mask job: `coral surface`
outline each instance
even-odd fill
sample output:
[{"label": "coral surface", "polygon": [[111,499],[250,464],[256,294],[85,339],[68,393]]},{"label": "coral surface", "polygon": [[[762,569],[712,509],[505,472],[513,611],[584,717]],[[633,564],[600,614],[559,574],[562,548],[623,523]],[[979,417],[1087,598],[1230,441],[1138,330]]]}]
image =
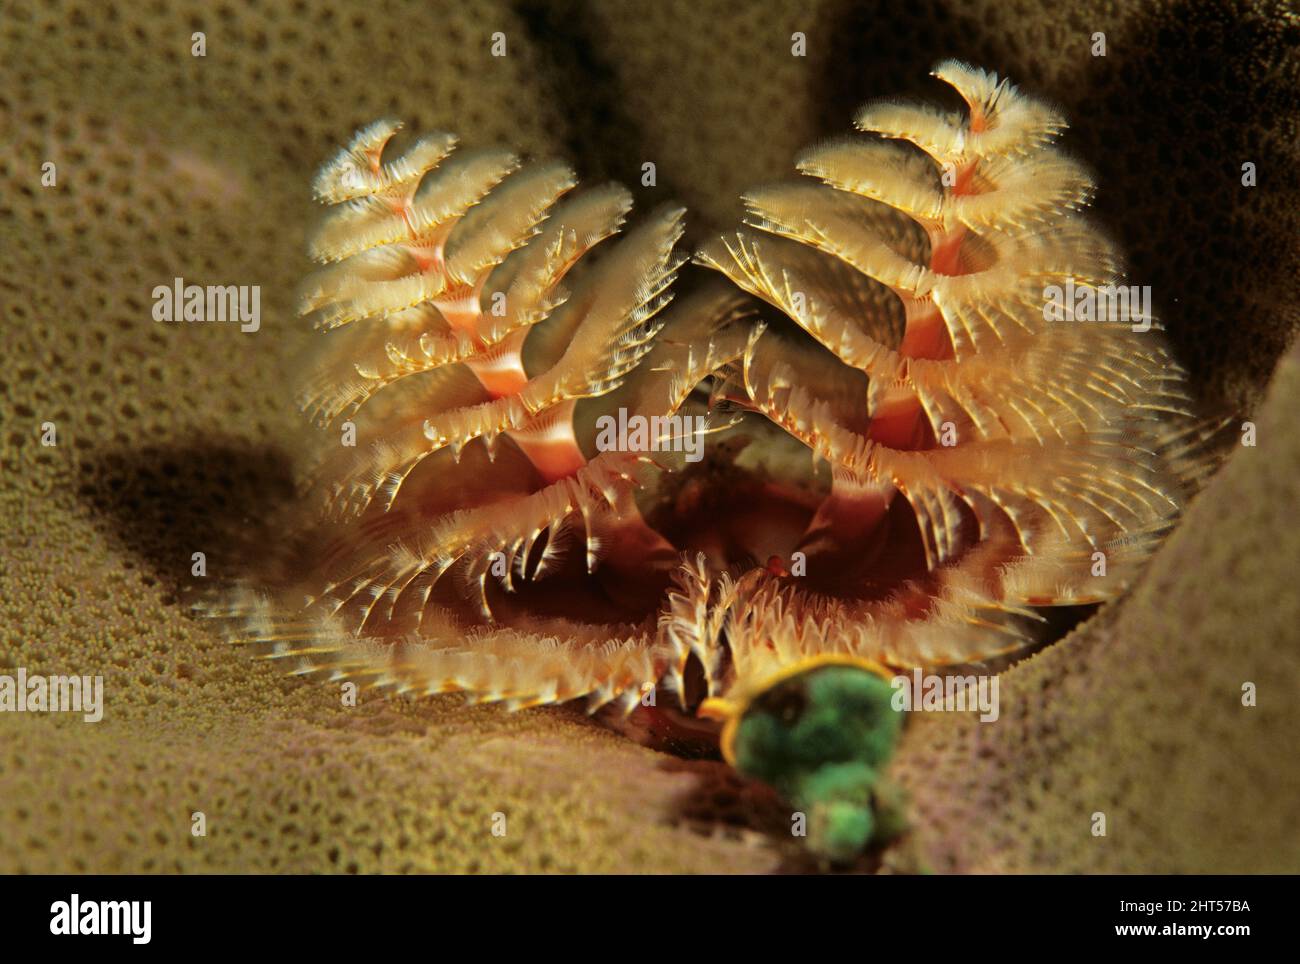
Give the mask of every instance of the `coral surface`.
[{"label": "coral surface", "polygon": [[[105,674],[106,720],[0,715],[0,870],[431,870],[758,871],[799,864],[764,828],[772,802],[715,767],[653,753],[564,710],[463,709],[458,698],[370,701],[345,709],[333,689],[299,683],[233,649],[186,610],[195,550],[217,576],[278,533],[257,529],[247,508],[286,501],[298,422],[284,389],[313,336],[296,319],[295,293],[313,206],[302,181],[347,133],[380,116],[404,116],[416,130],[458,129],[486,146],[573,158],[583,181],[633,184],[638,211],[673,198],[692,209],[687,238],[700,242],[736,221],[743,189],[781,177],[802,145],[838,130],[864,99],[882,92],[924,93],[928,67],[947,54],[994,67],[1053,100],[1076,123],[1071,148],[1096,171],[1100,218],[1155,292],[1158,313],[1201,398],[1253,416],[1259,445],[1240,449],[1200,496],[1127,600],[1003,676],[1004,717],[993,727],[938,715],[909,728],[893,767],[912,797],[916,828],[896,866],[964,870],[1292,870],[1298,791],[1286,750],[1297,743],[1297,592],[1287,563],[1300,555],[1288,514],[1298,497],[1300,357],[1283,354],[1300,318],[1296,199],[1286,180],[1297,164],[1298,23],[1284,4],[1187,3],[988,3],[652,4],[521,3],[208,4],[5,3],[0,30],[0,324],[4,485],[0,498],[0,668]],[[153,322],[150,291],[178,276],[197,283],[262,285],[262,330]],[[657,187],[637,186],[644,161],[658,163]],[[792,32],[807,33],[808,57],[791,57]],[[1095,811],[1110,815],[1107,838],[1089,833]],[[492,32],[506,34],[509,56],[490,56]],[[1258,165],[1258,187],[1241,186],[1242,163]],[[41,446],[42,422],[57,424],[58,446]],[[1241,686],[1258,684],[1259,706],[1242,707]],[[1106,32],[1107,57],[1090,56],[1094,32]],[[208,836],[191,836],[193,812],[206,814]],[[192,57],[193,32],[206,33],[206,57]],[[508,834],[492,836],[495,813],[506,814]],[[44,163],[58,170],[55,186],[41,185]]]}]

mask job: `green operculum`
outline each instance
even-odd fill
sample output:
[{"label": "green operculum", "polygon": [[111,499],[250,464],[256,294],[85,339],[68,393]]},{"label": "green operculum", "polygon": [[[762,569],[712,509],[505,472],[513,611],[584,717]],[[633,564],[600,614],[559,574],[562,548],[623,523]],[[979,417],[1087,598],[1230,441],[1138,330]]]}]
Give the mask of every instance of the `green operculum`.
[{"label": "green operculum", "polygon": [[734,746],[736,768],[742,773],[770,784],[805,816],[809,848],[831,861],[848,861],[898,827],[897,815],[877,812],[882,769],[892,755],[903,725],[903,713],[892,706],[893,690],[888,681],[863,667],[837,665],[815,667],[779,682],[753,700],[737,727]]}]

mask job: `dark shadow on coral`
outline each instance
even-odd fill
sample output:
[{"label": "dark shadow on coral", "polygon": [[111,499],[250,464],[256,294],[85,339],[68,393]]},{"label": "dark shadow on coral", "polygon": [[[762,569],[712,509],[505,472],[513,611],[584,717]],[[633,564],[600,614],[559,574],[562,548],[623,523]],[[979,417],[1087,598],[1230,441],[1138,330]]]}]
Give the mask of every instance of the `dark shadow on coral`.
[{"label": "dark shadow on coral", "polygon": [[92,452],[82,458],[78,494],[93,511],[100,527],[124,546],[130,556],[163,586],[168,602],[174,602],[204,585],[191,575],[193,552],[205,553],[208,578],[215,582],[237,577],[265,552],[276,535],[267,529],[276,509],[293,495],[288,459],[276,450],[216,441],[186,446],[157,446]]},{"label": "dark shadow on coral", "polygon": [[792,835],[792,809],[769,787],[761,783],[747,780],[721,761],[684,760],[669,758],[659,767],[667,772],[691,774],[696,780],[692,789],[677,800],[671,817],[673,821],[702,835],[753,839],[755,846],[769,847],[780,859],[774,872],[779,874],[840,873],[877,873],[882,866],[882,853],[869,851],[852,864],[831,867],[822,863],[808,851],[802,839]]},{"label": "dark shadow on coral", "polygon": [[653,157],[641,124],[625,105],[627,100],[621,88],[618,71],[601,51],[608,49],[589,2],[582,0],[516,0],[515,11],[529,32],[529,40],[544,58],[554,95],[561,100],[570,123],[564,138],[566,160],[573,164],[584,184],[612,180],[631,188],[638,210],[649,210],[665,198],[681,196],[657,169],[657,187],[641,187],[642,164]]}]

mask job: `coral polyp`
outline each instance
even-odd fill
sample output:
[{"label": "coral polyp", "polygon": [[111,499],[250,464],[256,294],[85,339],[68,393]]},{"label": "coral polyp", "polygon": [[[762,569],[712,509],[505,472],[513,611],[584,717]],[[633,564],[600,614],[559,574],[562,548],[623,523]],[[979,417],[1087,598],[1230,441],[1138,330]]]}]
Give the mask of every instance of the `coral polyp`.
[{"label": "coral polyp", "polygon": [[[642,735],[748,733],[746,746],[804,746],[812,756],[785,771],[768,761],[743,763],[819,813],[828,851],[850,854],[873,834],[872,784],[891,749],[863,730],[872,759],[831,759],[796,733],[807,708],[784,718],[794,694],[849,693],[828,719],[898,725],[879,705],[881,677],[899,669],[974,664],[1019,651],[1043,638],[1044,608],[1102,603],[1128,587],[1212,465],[1213,425],[1194,414],[1183,377],[1144,305],[1129,312],[1119,254],[1082,212],[1094,191],[1088,171],[1054,146],[1064,118],[996,76],[950,61],[934,70],[965,99],[964,112],[881,101],[858,114],[861,137],[824,142],[798,159],[806,179],[747,193],[747,226],[703,246],[697,290],[666,308],[679,269],[683,211],[663,208],[618,239],[632,202],[617,185],[578,191],[571,169],[495,151],[457,152],[451,135],[427,135],[393,158],[394,123],[370,126],[319,173],[315,194],[332,207],[310,247],[323,268],[307,282],[301,307],[321,331],[321,358],[300,402],[323,431],[307,470],[297,538],[240,597],[244,635],[301,672],[417,694],[459,691],[516,708],[584,699],[591,712],[609,706]],[[629,441],[596,430],[640,419],[669,435]],[[1103,308],[1086,315],[1052,299],[1068,290]],[[702,461],[682,458],[691,441],[704,447]]]}]

